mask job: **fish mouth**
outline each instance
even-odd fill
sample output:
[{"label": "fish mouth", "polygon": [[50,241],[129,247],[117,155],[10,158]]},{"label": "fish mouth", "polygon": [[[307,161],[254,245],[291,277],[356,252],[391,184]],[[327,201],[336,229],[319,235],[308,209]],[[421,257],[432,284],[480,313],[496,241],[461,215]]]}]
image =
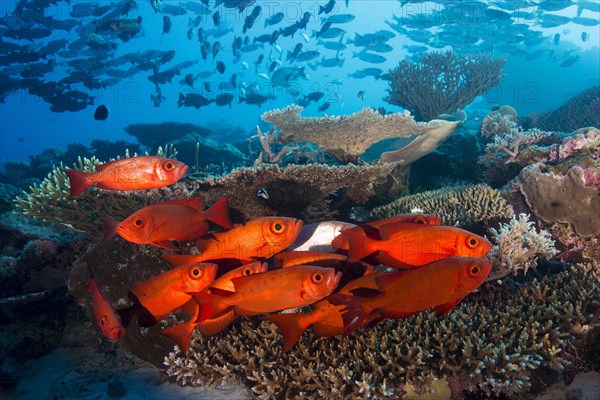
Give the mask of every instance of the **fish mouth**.
[{"label": "fish mouth", "polygon": [[121,326],[116,326],[118,327],[113,327],[110,331],[111,340],[116,341],[122,338],[125,334],[125,328],[124,328]]},{"label": "fish mouth", "polygon": [[126,229],[125,228],[119,225],[116,229],[117,234],[123,238],[128,241],[132,241],[130,239],[130,237]]}]

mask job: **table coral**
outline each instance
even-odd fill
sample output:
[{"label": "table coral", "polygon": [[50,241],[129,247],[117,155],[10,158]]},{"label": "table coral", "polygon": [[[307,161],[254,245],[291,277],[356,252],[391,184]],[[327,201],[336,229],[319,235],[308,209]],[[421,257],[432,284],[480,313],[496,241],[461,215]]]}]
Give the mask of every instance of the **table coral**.
[{"label": "table coral", "polygon": [[183,385],[200,386],[213,386],[230,379],[242,382],[259,398],[268,399],[276,398],[335,399],[358,398],[401,398],[405,384],[428,387],[435,379],[451,376],[459,380],[463,388],[478,398],[506,395],[512,398],[528,398],[532,377],[541,366],[560,369],[569,364],[573,349],[570,345],[572,327],[589,323],[592,314],[600,310],[600,271],[598,266],[580,265],[563,272],[524,284],[508,279],[504,285],[487,285],[461,303],[453,312],[438,318],[433,313],[427,312],[405,319],[384,322],[373,328],[365,328],[348,337],[318,338],[310,333],[305,334],[298,345],[288,353],[280,354],[280,339],[273,324],[240,318],[229,330],[216,337],[206,339],[194,335],[189,358],[183,358],[177,347],[165,359],[166,371],[171,380]]},{"label": "table coral", "polygon": [[417,208],[423,212],[439,215],[444,225],[467,225],[482,220],[510,218],[514,215],[512,207],[503,199],[498,191],[485,184],[476,185],[445,188],[402,197],[386,205],[375,208],[371,211],[371,219],[378,219],[385,218],[395,215],[408,213]]},{"label": "table coral", "polygon": [[[414,135],[427,135],[436,137],[443,136],[438,142],[446,138],[452,133],[459,123],[437,120],[427,124],[415,122],[409,113],[396,113],[383,116],[371,108],[365,108],[358,112],[347,116],[301,117],[300,114],[303,108],[298,106],[289,106],[281,110],[276,109],[262,115],[262,119],[274,125],[280,130],[279,140],[284,143],[303,142],[310,142],[322,147],[338,160],[342,162],[355,162],[372,145],[385,139],[396,138],[405,138]],[[416,159],[426,154],[422,149],[415,149],[412,159]],[[389,156],[387,161],[398,161],[398,157]],[[427,151],[433,151],[434,147]]]},{"label": "table coral", "polygon": [[484,93],[498,84],[503,76],[502,71],[506,59],[502,58],[495,59],[490,56],[483,54],[458,55],[452,51],[440,52],[421,53],[419,60],[415,62],[408,58],[401,61],[397,67],[392,70],[390,86],[388,90],[389,96],[384,99],[391,104],[400,106],[410,111],[418,118],[425,121],[431,120],[442,114],[448,114],[463,108],[474,100],[478,96]]}]

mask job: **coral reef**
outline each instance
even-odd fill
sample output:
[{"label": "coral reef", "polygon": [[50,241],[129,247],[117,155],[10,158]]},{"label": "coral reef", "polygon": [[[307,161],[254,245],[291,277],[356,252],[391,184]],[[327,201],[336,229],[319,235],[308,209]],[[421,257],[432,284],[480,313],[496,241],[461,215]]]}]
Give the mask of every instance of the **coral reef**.
[{"label": "coral reef", "polygon": [[532,125],[543,130],[547,130],[567,132],[571,132],[577,129],[590,126],[600,127],[600,85],[587,89],[570,99],[556,110],[533,117]]},{"label": "coral reef", "polygon": [[420,120],[429,121],[441,114],[451,114],[459,108],[463,108],[479,96],[498,84],[503,76],[502,69],[506,60],[502,58],[495,59],[485,54],[458,55],[450,51],[444,52],[431,52],[422,54],[417,62],[405,58],[392,72],[390,86],[388,90],[389,94],[384,100],[392,104],[400,106],[410,111]]},{"label": "coral reef", "polygon": [[[281,110],[276,109],[262,115],[262,119],[274,125],[280,130],[279,140],[284,143],[303,142],[310,142],[322,147],[338,160],[342,162],[355,162],[372,145],[385,139],[404,137],[416,135],[421,147],[414,145],[410,157],[414,160],[434,150],[436,145],[452,134],[459,122],[451,122],[439,120],[433,121],[429,124],[418,123],[407,113],[396,113],[383,116],[371,108],[366,108],[356,113],[346,116],[332,116],[305,118],[299,115],[303,108],[298,106],[289,106]],[[387,161],[399,161],[400,156],[389,155]]]},{"label": "coral reef", "polygon": [[[225,176],[211,177],[199,182],[197,193],[209,201],[214,201],[225,195],[230,196],[230,208],[238,211],[238,217],[245,220],[261,216],[278,214],[301,217],[307,222],[313,222],[326,216],[335,218],[338,211],[346,209],[355,204],[364,204],[373,196],[383,193],[398,193],[404,190],[406,167],[393,163],[386,164],[330,166],[319,164],[291,165],[283,167],[274,164],[260,165],[256,167],[238,169]],[[258,198],[256,194],[260,188],[266,189],[269,194],[269,199]]]},{"label": "coral reef", "polygon": [[[564,175],[549,168],[540,162],[524,168],[519,175],[519,187],[528,204],[539,218],[546,222],[559,222],[572,224],[577,234],[586,237],[600,234],[600,201],[599,184],[586,185],[585,169],[579,166],[572,166]],[[600,175],[600,169],[596,168],[595,173]]]},{"label": "coral reef", "polygon": [[536,266],[538,258],[549,259],[555,255],[557,251],[554,247],[554,242],[551,238],[550,233],[544,230],[537,232],[533,222],[529,221],[529,216],[521,213],[518,217],[514,216],[508,224],[500,224],[499,229],[491,228],[492,240],[496,245],[490,253],[490,257],[494,260],[493,270],[486,280],[493,280],[502,278],[509,274],[516,274],[520,269],[526,274],[528,269]]},{"label": "coral reef", "polygon": [[378,219],[400,214],[410,213],[414,209],[419,208],[422,212],[439,215],[443,225],[468,225],[480,221],[511,218],[514,214],[512,206],[505,201],[498,191],[485,184],[478,184],[469,186],[445,188],[402,197],[386,205],[375,208],[371,211],[371,219]]},{"label": "coral reef", "polygon": [[279,354],[281,341],[273,324],[254,320],[238,319],[229,330],[216,337],[205,339],[195,335],[188,358],[184,358],[177,347],[164,360],[169,378],[182,385],[207,387],[218,385],[228,379],[239,381],[248,386],[258,398],[326,398],[331,399],[362,398],[402,398],[407,382],[414,386],[427,386],[437,379],[451,377],[455,387],[461,387],[478,398],[505,395],[511,398],[528,398],[533,379],[541,367],[561,371],[574,357],[571,341],[573,326],[585,326],[599,309],[600,273],[598,266],[581,265],[524,285],[510,279],[503,285],[488,285],[470,296],[448,315],[437,317],[429,311],[403,320],[388,321],[346,337],[318,338],[307,332],[301,339],[301,343],[288,353]]}]

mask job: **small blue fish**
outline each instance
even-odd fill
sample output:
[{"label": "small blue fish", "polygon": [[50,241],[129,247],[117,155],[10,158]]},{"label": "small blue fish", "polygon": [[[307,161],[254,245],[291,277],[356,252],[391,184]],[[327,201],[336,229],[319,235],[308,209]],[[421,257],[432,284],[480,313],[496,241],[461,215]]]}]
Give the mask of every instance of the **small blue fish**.
[{"label": "small blue fish", "polygon": [[269,195],[266,189],[261,187],[261,188],[258,189],[257,193],[257,197],[263,198],[267,200],[269,199]]}]

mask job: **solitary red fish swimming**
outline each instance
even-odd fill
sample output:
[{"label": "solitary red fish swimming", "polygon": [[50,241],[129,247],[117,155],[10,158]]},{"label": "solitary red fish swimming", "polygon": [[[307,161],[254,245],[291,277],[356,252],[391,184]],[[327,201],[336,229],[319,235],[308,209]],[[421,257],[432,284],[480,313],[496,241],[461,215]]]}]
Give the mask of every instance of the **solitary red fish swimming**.
[{"label": "solitary red fish swimming", "polygon": [[204,201],[196,196],[187,199],[175,200],[152,205],[137,211],[120,223],[116,224],[109,220],[105,220],[105,238],[117,233],[127,241],[139,244],[149,244],[173,250],[180,250],[170,241],[193,240],[206,234],[209,228],[206,219],[214,222],[226,228],[231,228],[227,203],[228,198],[224,197],[215,202],[208,210],[204,211]]},{"label": "solitary red fish swimming", "polygon": [[388,274],[375,278],[377,289],[382,293],[371,297],[362,297],[358,295],[334,294],[326,300],[335,305],[347,305],[342,317],[344,322],[344,333],[348,334],[358,328],[367,320],[374,317],[399,318],[405,318],[419,313],[433,307],[437,315],[449,312],[466,296],[478,288],[485,280],[491,270],[491,262],[482,258],[452,257],[430,263],[424,266],[405,271]]},{"label": "solitary red fish swimming", "polygon": [[109,302],[104,297],[100,291],[96,282],[93,278],[90,278],[86,291],[92,294],[92,307],[97,324],[104,336],[113,341],[117,341],[125,335],[125,328],[122,326],[120,317]]},{"label": "solitary red fish swimming", "polygon": [[77,196],[90,186],[97,182],[99,188],[111,190],[120,190],[124,191],[159,188],[168,186],[180,180],[189,168],[183,163],[175,160],[157,156],[137,156],[114,161],[97,166],[95,173],[89,173],[77,170],[69,169],[63,170],[69,177],[71,188],[70,198]]}]

